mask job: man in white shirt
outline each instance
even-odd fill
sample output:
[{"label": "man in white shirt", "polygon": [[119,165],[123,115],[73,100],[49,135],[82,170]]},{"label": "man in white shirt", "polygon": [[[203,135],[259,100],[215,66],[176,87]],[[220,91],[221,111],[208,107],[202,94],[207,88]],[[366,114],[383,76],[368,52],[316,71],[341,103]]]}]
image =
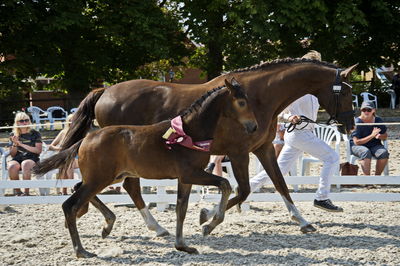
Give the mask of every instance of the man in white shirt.
[{"label": "man in white shirt", "polygon": [[[331,147],[313,133],[314,129],[314,124],[310,123],[304,127],[300,124],[297,128],[290,132],[286,132],[284,136],[285,143],[277,161],[281,171],[282,175],[286,175],[290,171],[301,154],[305,152],[323,161],[323,167],[321,171],[319,185],[314,202],[314,206],[327,211],[336,212],[342,212],[343,209],[333,204],[329,198],[331,179],[334,173],[339,168],[339,156]],[[290,104],[283,112],[283,118],[294,124],[300,121],[300,116],[302,115],[316,122],[319,106],[318,100],[314,95],[307,94]],[[252,192],[260,188],[269,178],[264,170],[249,180]],[[302,57],[304,58],[321,60],[320,54],[314,51]]]}]

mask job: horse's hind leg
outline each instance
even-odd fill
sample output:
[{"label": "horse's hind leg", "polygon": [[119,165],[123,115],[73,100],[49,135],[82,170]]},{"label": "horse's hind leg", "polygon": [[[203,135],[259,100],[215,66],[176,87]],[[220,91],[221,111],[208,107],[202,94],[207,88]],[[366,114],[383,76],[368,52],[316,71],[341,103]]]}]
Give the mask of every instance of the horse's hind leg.
[{"label": "horse's hind leg", "polygon": [[124,189],[126,190],[132,199],[135,205],[139,210],[149,230],[155,231],[157,236],[165,236],[170,234],[166,229],[159,225],[148,209],[148,208],[145,204],[141,195],[140,178],[126,178],[123,184]]},{"label": "horse's hind leg", "polygon": [[80,208],[86,204],[87,204],[91,197],[95,196],[95,191],[86,185],[82,185],[79,189],[66,200],[62,205],[63,210],[65,215],[66,221],[70,234],[73,245],[74,250],[78,258],[88,258],[96,256],[96,255],[85,250],[82,245],[79,236],[77,229],[76,222],[77,214]]},{"label": "horse's hind leg", "polygon": [[197,249],[193,248],[190,247],[185,244],[183,237],[183,223],[186,216],[187,209],[188,205],[188,200],[189,198],[192,185],[190,184],[183,184],[180,182],[178,182],[178,190],[176,210],[177,219],[176,234],[175,248],[178,250],[187,252],[191,254],[196,253],[194,254],[198,254],[198,253]]},{"label": "horse's hind leg", "polygon": [[116,217],[114,213],[96,196],[94,196],[90,201],[103,215],[105,219],[106,223],[102,231],[102,238],[103,238],[107,237],[110,233],[112,229],[116,219]]}]

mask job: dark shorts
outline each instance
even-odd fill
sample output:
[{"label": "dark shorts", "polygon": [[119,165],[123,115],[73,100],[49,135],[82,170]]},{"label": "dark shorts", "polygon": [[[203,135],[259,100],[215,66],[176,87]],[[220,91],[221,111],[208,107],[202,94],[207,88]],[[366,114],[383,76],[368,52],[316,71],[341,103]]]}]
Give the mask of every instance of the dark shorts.
[{"label": "dark shorts", "polygon": [[20,164],[25,160],[33,160],[36,164],[39,160],[39,157],[38,156],[30,155],[31,154],[23,155],[17,154],[16,156],[11,159],[15,161],[16,161]]},{"label": "dark shorts", "polygon": [[371,160],[372,156],[379,160],[380,159],[385,159],[389,158],[389,153],[386,148],[382,145],[377,145],[371,148],[368,148],[364,146],[360,145],[355,145],[351,147],[351,150],[352,154],[360,158],[361,160],[367,158]]}]

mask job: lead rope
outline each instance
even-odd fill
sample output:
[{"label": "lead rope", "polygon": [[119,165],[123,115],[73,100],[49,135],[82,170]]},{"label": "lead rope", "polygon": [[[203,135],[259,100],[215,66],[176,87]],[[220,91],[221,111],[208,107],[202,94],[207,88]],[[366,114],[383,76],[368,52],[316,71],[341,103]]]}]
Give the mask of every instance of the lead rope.
[{"label": "lead rope", "polygon": [[[285,123],[284,126],[285,127],[287,132],[289,133],[296,129],[297,130],[301,130],[308,126],[311,123],[319,125],[328,125],[337,124],[337,121],[331,119],[329,120],[325,123],[319,123],[301,114],[300,119],[297,123]],[[298,127],[303,123],[305,123],[305,125],[302,125],[299,129]]]}]

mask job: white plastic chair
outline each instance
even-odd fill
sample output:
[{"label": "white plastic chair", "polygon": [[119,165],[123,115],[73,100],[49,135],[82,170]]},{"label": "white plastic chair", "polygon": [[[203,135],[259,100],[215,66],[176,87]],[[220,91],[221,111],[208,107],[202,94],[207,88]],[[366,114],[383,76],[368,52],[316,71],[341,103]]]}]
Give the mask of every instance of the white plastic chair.
[{"label": "white plastic chair", "polygon": [[354,108],[358,108],[359,107],[358,96],[354,94],[352,94],[353,99],[352,103],[353,101]]},{"label": "white plastic chair", "polygon": [[36,124],[36,130],[40,130],[42,126],[40,126],[41,122],[41,121],[45,121],[48,120],[48,116],[47,112],[36,106],[32,106],[27,108],[27,111],[31,114],[33,122]]},{"label": "white plastic chair", "polygon": [[[346,144],[346,158],[349,163],[354,164],[355,164],[357,160],[360,160],[360,158],[352,154],[351,153],[350,140],[348,136],[349,135],[343,134],[343,138]],[[385,176],[389,176],[389,160],[383,171]],[[388,149],[388,143],[387,139],[385,140],[382,141],[382,142],[385,148]],[[375,160],[377,159],[375,157],[371,157]]]},{"label": "white plastic chair", "polygon": [[79,109],[77,108],[73,108],[70,110],[70,114],[74,113]]},{"label": "white plastic chair", "polygon": [[[314,131],[318,138],[319,138],[329,145],[331,145],[333,141],[335,141],[334,146],[335,146],[335,150],[338,155],[340,155],[340,147],[341,135],[337,128],[338,127],[330,126],[315,125],[315,131]],[[310,175],[310,164],[312,163],[321,162],[320,160],[314,157],[310,156],[303,156],[300,169],[300,172],[302,176],[306,175]],[[339,165],[338,163],[337,168],[337,169],[335,173],[337,175],[339,172]]]},{"label": "white plastic chair", "polygon": [[371,102],[374,102],[376,110],[378,107],[378,105],[377,96],[367,92],[363,92],[359,95],[363,98],[363,102],[367,101]]},{"label": "white plastic chair", "polygon": [[[2,170],[1,179],[3,180],[7,180],[9,176],[8,173],[7,164],[7,160],[10,155],[9,149],[8,151],[3,152],[2,156],[1,157],[1,166]],[[40,155],[40,159],[41,159],[45,158],[47,150],[47,146],[43,141],[42,152]],[[39,188],[39,194],[42,196],[49,195],[49,188]],[[37,179],[44,179],[44,178],[48,179],[48,176],[46,175],[42,176],[36,176]],[[4,194],[4,189],[1,189],[0,192],[0,196],[3,196]],[[22,174],[22,171],[20,171],[20,174]]]},{"label": "white plastic chair", "polygon": [[[63,109],[62,107],[58,106],[52,106],[47,109],[48,118],[51,124],[50,126],[50,130],[54,130],[54,122],[56,121],[60,121],[65,122],[68,115],[68,112]],[[59,117],[55,116],[55,115],[57,112],[62,115]],[[64,123],[63,126],[64,128]]]},{"label": "white plastic chair", "polygon": [[390,94],[391,97],[390,102],[390,107],[391,109],[395,109],[396,107],[396,94],[394,90],[392,89],[387,89],[386,92]]}]

